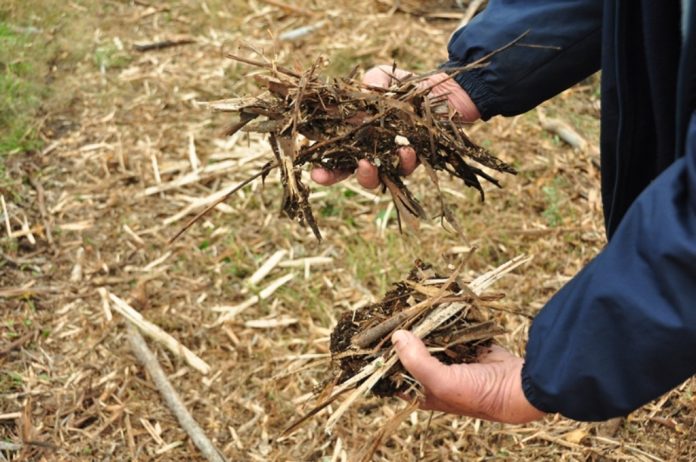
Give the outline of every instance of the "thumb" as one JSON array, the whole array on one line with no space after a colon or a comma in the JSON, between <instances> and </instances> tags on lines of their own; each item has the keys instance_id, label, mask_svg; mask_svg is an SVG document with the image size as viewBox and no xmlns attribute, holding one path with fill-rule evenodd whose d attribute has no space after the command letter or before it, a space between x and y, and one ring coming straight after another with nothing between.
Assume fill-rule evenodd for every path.
<instances>
[{"instance_id":1,"label":"thumb","mask_svg":"<svg viewBox=\"0 0 696 462\"><path fill-rule=\"evenodd\" d=\"M391 337L392 343L402 364L411 374L416 379L427 389L431 389L436 388L447 382L446 378L449 373L448 367L432 356L428 351L423 342L409 331L397 330Z\"/></svg>"},{"instance_id":2,"label":"thumb","mask_svg":"<svg viewBox=\"0 0 696 462\"><path fill-rule=\"evenodd\" d=\"M480 119L481 115L477 107L468 94L452 77L445 73L437 73L421 83L422 86L431 88L430 95L433 97L446 96L450 106L456 110L465 122L473 122Z\"/></svg>"},{"instance_id":3,"label":"thumb","mask_svg":"<svg viewBox=\"0 0 696 462\"><path fill-rule=\"evenodd\" d=\"M392 83L392 76L398 80L401 80L411 75L410 72L400 69L394 69L394 67L390 65L381 65L372 68L366 72L363 78L363 83L369 86L385 88L386 89L390 87Z\"/></svg>"}]
</instances>

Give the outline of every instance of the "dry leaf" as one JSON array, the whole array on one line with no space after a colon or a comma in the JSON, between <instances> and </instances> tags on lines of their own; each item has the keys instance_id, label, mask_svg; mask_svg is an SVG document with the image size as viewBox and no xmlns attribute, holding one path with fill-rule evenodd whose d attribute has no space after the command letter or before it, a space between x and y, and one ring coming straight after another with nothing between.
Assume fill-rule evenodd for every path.
<instances>
[{"instance_id":1,"label":"dry leaf","mask_svg":"<svg viewBox=\"0 0 696 462\"><path fill-rule=\"evenodd\" d=\"M566 441L570 443L576 444L580 444L581 442L588 434L587 430L583 428L580 428L573 430L564 434L562 438Z\"/></svg>"}]
</instances>

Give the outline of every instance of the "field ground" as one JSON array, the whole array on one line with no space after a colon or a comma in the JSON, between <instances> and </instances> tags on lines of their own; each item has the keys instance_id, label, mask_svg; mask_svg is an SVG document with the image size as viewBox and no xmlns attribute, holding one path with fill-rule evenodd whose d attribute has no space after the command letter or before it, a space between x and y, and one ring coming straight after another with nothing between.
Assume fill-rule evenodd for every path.
<instances>
[{"instance_id":1,"label":"field ground","mask_svg":"<svg viewBox=\"0 0 696 462\"><path fill-rule=\"evenodd\" d=\"M560 286L587 263L604 245L596 149L576 152L540 127L538 111L473 125L471 136L519 169L519 175L502 178L504 189L487 188L484 204L474 192L442 178L447 198L455 207L463 234L442 228L435 217L417 232L400 235L387 196L365 192L352 182L329 188L314 187L312 199L325 240L318 244L307 229L278 216L280 189L274 174L265 185L254 182L171 245L166 242L197 209L201 199L254 173L270 154L265 141L253 136L220 137L229 117L198 108L194 102L256 93L253 69L224 58L226 50L248 55L253 47L289 67L304 68L321 55L328 59L327 75L342 75L354 68L394 62L419 72L431 69L446 58L445 42L457 23L456 15L425 16L392 9L389 0L208 1L174 0L169 2L6 0L0 6L0 187L12 236L8 238L3 217L0 246L0 441L19 446L0 452L0 460L204 460L167 409L128 346L125 320L103 300L110 293L123 299L206 361L213 370L205 376L155 342L148 342L193 415L229 460L331 461L352 459L404 404L397 400L366 398L345 416L331 436L323 432L326 415L320 414L291 436L278 440L279 431L307 409L306 397L327 377L328 334L341 313L377 299L420 258L446 270L474 246L479 248L467 266L467 276L477 275L520 254L534 255L532 261L496 286L516 314L495 314L508 331L499 342L522 353L530 318ZM375 453L375 460L576 460L696 461L696 380L691 380L615 425L579 423L552 416L530 426L509 426L419 411L411 415ZM594 145L598 134L598 80L596 75L543 105L545 114L565 120ZM215 307L236 306L288 273L295 276L270 296L220 325ZM429 211L436 211L436 199L422 170L408 180ZM286 250L285 260L254 287L245 282L277 250ZM149 52L134 51L133 44L186 36L195 43ZM322 26L299 40L280 40L281 33L321 22ZM428 10L441 12L448 2L405 2L401 5L433 3ZM302 258L318 256L331 263L307 265Z\"/></svg>"}]
</instances>

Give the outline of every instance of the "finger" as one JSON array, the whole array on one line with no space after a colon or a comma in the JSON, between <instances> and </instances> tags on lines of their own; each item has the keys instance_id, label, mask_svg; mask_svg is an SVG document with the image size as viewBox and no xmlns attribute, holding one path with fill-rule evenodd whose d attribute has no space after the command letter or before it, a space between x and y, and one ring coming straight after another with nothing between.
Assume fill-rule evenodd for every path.
<instances>
[{"instance_id":1,"label":"finger","mask_svg":"<svg viewBox=\"0 0 696 462\"><path fill-rule=\"evenodd\" d=\"M362 158L358 163L358 167L356 175L357 180L359 184L365 188L369 189L373 189L379 186L380 182L378 173L378 169L367 160Z\"/></svg>"},{"instance_id":2,"label":"finger","mask_svg":"<svg viewBox=\"0 0 696 462\"><path fill-rule=\"evenodd\" d=\"M382 88L388 88L391 83L391 70L390 66L382 65L370 69L366 72L363 78L363 83L369 86L377 87Z\"/></svg>"},{"instance_id":3,"label":"finger","mask_svg":"<svg viewBox=\"0 0 696 462\"><path fill-rule=\"evenodd\" d=\"M415 150L412 147L409 146L405 147L399 148L398 153L400 160L400 173L403 175L410 175L414 171L418 164L418 162Z\"/></svg>"},{"instance_id":4,"label":"finger","mask_svg":"<svg viewBox=\"0 0 696 462\"><path fill-rule=\"evenodd\" d=\"M310 176L312 180L319 184L327 186L332 185L345 179L350 176L351 172L345 171L328 170L323 168L318 167L311 170Z\"/></svg>"},{"instance_id":5,"label":"finger","mask_svg":"<svg viewBox=\"0 0 696 462\"><path fill-rule=\"evenodd\" d=\"M458 112L464 122L473 122L479 119L481 115L477 107L468 94L455 80L445 73L438 73L424 81L419 85L422 87L430 88L430 96L435 97L446 96L450 106Z\"/></svg>"},{"instance_id":6,"label":"finger","mask_svg":"<svg viewBox=\"0 0 696 462\"><path fill-rule=\"evenodd\" d=\"M372 68L366 72L363 78L363 83L369 86L384 88L388 88L391 86L393 78L400 80L402 80L410 76L410 72L400 69L395 69L390 65L381 65Z\"/></svg>"},{"instance_id":7,"label":"finger","mask_svg":"<svg viewBox=\"0 0 696 462\"><path fill-rule=\"evenodd\" d=\"M443 364L431 355L421 340L410 332L402 330L398 330L392 335L391 339L402 365L410 372L412 376L422 384L426 389L430 389L437 396L437 390L441 390L443 385L448 384L450 372L447 366Z\"/></svg>"}]
</instances>

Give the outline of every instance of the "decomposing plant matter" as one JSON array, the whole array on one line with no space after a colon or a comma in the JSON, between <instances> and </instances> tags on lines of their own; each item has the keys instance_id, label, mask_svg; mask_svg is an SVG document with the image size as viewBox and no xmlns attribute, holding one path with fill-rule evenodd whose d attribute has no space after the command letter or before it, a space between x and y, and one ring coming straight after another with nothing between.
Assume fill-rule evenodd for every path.
<instances>
[{"instance_id":1,"label":"decomposing plant matter","mask_svg":"<svg viewBox=\"0 0 696 462\"><path fill-rule=\"evenodd\" d=\"M407 278L395 284L380 302L343 315L332 332L330 347L335 368L322 391L316 394L317 404L304 416L288 428L285 433L291 433L307 420L347 392L352 392L332 413L326 425L328 431L359 396L370 391L379 396L418 393L418 384L400 364L390 341L391 333L397 329L408 329L421 338L434 356L446 364L475 362L481 347L489 346L495 336L505 331L487 316L489 311L499 309L495 302L503 296L484 292L494 283L506 274L530 259L518 257L466 284L459 279L460 267L447 278L437 275L429 265L418 262Z\"/></svg>"},{"instance_id":2,"label":"decomposing plant matter","mask_svg":"<svg viewBox=\"0 0 696 462\"><path fill-rule=\"evenodd\" d=\"M394 284L394 288L386 293L382 301L343 315L331 335L331 353L340 370L336 383L342 383L349 379L375 356L383 353L382 349L390 346L389 339L392 332L399 328L408 328L444 303L460 302L467 305L445 323L432 331L423 341L439 360L447 364L473 362L478 354L478 348L490 345L493 336L504 332L481 313L481 305L502 298L500 294L478 296L460 286L456 281L457 272L448 278L437 275L428 264L418 262L405 280ZM372 391L379 396L390 396L405 391L414 384L406 379L405 370L398 364L373 387Z\"/></svg>"},{"instance_id":3,"label":"decomposing plant matter","mask_svg":"<svg viewBox=\"0 0 696 462\"><path fill-rule=\"evenodd\" d=\"M484 198L481 178L500 187L496 179L484 171L482 167L505 173L515 173L514 168L495 157L468 137L457 114L447 108L446 94L436 99L427 96L431 88L424 84L428 75L411 77L401 80L392 75L392 86L387 89L368 87L355 78L355 71L349 76L328 81L320 76L321 60L302 73L271 63L230 55L232 59L266 69L266 74L255 77L266 92L258 96L221 100L205 104L218 111L238 113L238 118L225 133L230 136L240 130L268 134L274 156L253 179L259 176L265 177L272 169L280 169L284 194L280 210L286 215L308 225L320 240L321 235L308 200L309 188L302 182L301 169L307 164L331 170L354 171L360 159L367 159L377 167L383 188L391 192L400 222L416 225L418 219L426 217L424 209L404 183L399 171L398 148L411 145L439 192L437 171L444 171L460 179L468 186L476 188ZM440 195L441 215L454 225L453 219ZM448 71L454 74L485 64L486 58L465 67ZM183 230L199 218L200 213Z\"/></svg>"}]
</instances>

